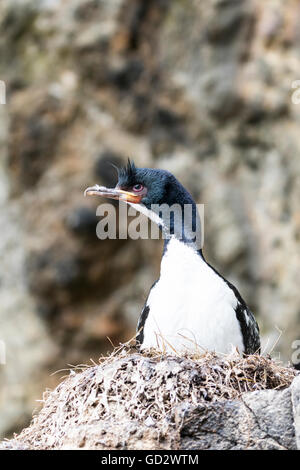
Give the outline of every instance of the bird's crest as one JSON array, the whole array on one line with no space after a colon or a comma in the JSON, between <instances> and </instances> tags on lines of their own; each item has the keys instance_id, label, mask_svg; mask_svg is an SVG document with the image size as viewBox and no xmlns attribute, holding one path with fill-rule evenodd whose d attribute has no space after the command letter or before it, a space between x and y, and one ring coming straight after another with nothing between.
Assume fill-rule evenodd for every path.
<instances>
[{"instance_id":1,"label":"bird's crest","mask_svg":"<svg viewBox=\"0 0 300 470\"><path fill-rule=\"evenodd\" d=\"M136 168L134 162L132 161L128 158L127 164L119 169L118 170L118 175L120 179L129 180L130 180L134 179L136 172Z\"/></svg>"}]
</instances>

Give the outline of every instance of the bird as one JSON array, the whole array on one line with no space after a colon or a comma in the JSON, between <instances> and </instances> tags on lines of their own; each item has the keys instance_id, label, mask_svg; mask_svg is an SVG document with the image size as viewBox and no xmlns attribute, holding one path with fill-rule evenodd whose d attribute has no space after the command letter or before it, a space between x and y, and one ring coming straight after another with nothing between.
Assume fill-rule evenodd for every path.
<instances>
[{"instance_id":1,"label":"bird","mask_svg":"<svg viewBox=\"0 0 300 470\"><path fill-rule=\"evenodd\" d=\"M130 160L118 170L118 181L114 189L96 185L85 189L85 195L95 195L126 202L158 225L164 236L164 244L160 268L160 276L151 288L137 323L136 344L140 351L155 349L164 353L181 354L210 351L220 354L228 354L235 350L241 355L260 354L260 342L259 327L253 314L246 304L236 287L207 262L203 254L201 218L196 204L191 195L172 173L166 170L153 168L139 168ZM176 207L172 216L165 209ZM185 212L187 206L190 210Z\"/></svg>"}]
</instances>

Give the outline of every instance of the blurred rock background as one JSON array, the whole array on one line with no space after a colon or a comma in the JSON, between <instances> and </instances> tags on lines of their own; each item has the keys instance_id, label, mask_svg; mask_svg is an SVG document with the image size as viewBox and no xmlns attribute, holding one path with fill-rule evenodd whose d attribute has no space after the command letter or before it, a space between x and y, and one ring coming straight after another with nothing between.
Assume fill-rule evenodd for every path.
<instances>
[{"instance_id":1,"label":"blurred rock background","mask_svg":"<svg viewBox=\"0 0 300 470\"><path fill-rule=\"evenodd\" d=\"M71 364L86 363L111 349L107 336L116 344L133 336L137 319L149 288L158 275L161 249L161 241L125 240L99 241L95 234L97 200L83 199L83 189L96 182L110 185L115 183L115 174L106 161L120 164L130 155L139 166L151 166L169 169L187 186L197 201L205 204L205 253L210 262L236 285L258 318L266 348L285 361L291 361L293 340L300 339L300 212L300 105L292 103L292 82L300 78L300 3L296 0L146 0L0 0L0 77L7 85L7 104L0 107L0 339L6 343L7 363L0 366L0 436L7 436L25 426L45 387L54 387L62 374L50 374Z\"/></svg>"}]
</instances>

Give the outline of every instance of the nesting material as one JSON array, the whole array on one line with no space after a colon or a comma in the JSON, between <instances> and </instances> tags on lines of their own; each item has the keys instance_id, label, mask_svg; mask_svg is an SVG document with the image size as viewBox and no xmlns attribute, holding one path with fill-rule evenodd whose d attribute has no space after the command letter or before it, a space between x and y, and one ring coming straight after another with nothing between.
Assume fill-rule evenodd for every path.
<instances>
[{"instance_id":1,"label":"nesting material","mask_svg":"<svg viewBox=\"0 0 300 470\"><path fill-rule=\"evenodd\" d=\"M176 440L176 430L180 427L178 410L186 407L239 398L242 393L270 389L283 389L289 386L297 373L293 368L283 366L269 357L254 355L242 358L236 354L221 356L208 352L202 355L181 357L162 355L156 352L140 353L123 347L107 357L100 359L100 365L82 366L70 370L68 376L52 391L45 392L42 400L43 406L39 413L34 416L31 425L1 447L10 448L57 449L77 447L98 448L114 448L130 446L130 437L138 434L142 437L149 432L158 443L171 436Z\"/></svg>"}]
</instances>

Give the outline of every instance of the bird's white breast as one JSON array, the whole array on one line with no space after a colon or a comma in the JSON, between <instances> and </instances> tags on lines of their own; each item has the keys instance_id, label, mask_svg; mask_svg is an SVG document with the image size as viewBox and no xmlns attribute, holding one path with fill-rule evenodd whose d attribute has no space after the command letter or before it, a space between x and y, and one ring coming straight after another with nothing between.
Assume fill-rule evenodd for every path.
<instances>
[{"instance_id":1,"label":"bird's white breast","mask_svg":"<svg viewBox=\"0 0 300 470\"><path fill-rule=\"evenodd\" d=\"M244 348L240 326L236 317L235 308L237 304L237 300L232 290L221 277L216 274L192 248L174 238L169 241L166 252L162 259L160 278L149 294L147 304L150 308L144 328L144 340L142 345L144 349L154 347L167 352L178 352L193 351L197 348L201 353L205 350L215 351L221 353L227 353L236 346L241 354Z\"/></svg>"}]
</instances>

